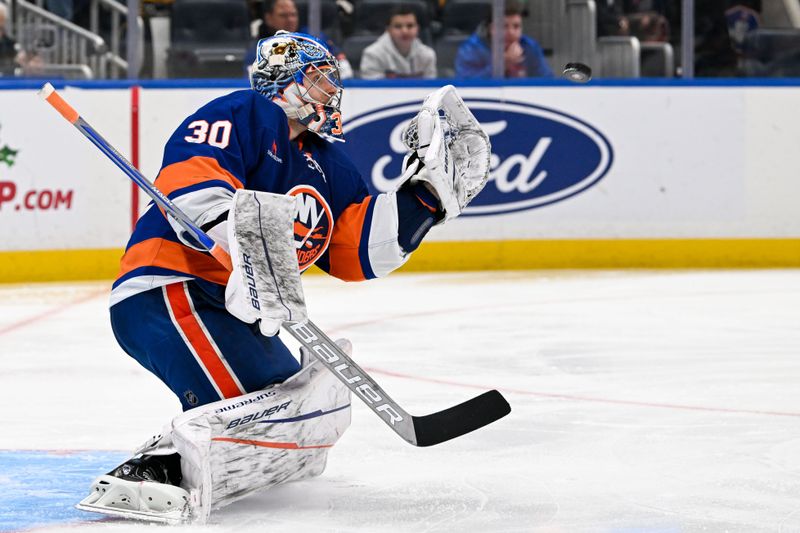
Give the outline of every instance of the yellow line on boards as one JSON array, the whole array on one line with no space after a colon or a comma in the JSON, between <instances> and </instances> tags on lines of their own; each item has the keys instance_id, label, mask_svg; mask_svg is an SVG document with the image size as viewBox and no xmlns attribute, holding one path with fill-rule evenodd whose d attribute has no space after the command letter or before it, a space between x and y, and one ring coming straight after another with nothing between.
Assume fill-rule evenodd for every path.
<instances>
[{"instance_id":1,"label":"yellow line on boards","mask_svg":"<svg viewBox=\"0 0 800 533\"><path fill-rule=\"evenodd\" d=\"M401 270L407 272L444 271L603 268L781 268L800 267L800 239L631 239L597 240L544 240L453 242L425 242ZM27 251L0 252L0 283L112 279L117 275L122 249L89 249L83 250Z\"/></svg>"},{"instance_id":2,"label":"yellow line on boards","mask_svg":"<svg viewBox=\"0 0 800 533\"><path fill-rule=\"evenodd\" d=\"M408 272L439 271L602 268L775 268L800 267L800 239L618 239L614 240L527 240L523 241L425 242L401 270Z\"/></svg>"},{"instance_id":3,"label":"yellow line on boards","mask_svg":"<svg viewBox=\"0 0 800 533\"><path fill-rule=\"evenodd\" d=\"M123 254L124 249L82 249L80 250L20 251L6 252L0 252L0 282L7 283L57 281L100 280L114 279L118 273L120 260Z\"/></svg>"}]
</instances>

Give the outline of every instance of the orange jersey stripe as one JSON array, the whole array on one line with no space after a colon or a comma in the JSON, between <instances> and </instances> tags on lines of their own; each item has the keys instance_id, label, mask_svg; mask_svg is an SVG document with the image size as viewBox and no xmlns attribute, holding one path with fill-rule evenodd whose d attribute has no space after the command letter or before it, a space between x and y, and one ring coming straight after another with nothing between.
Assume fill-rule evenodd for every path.
<instances>
[{"instance_id":1,"label":"orange jersey stripe","mask_svg":"<svg viewBox=\"0 0 800 533\"><path fill-rule=\"evenodd\" d=\"M239 396L245 393L239 387L222 360L221 356L210 342L193 312L187 296L184 283L175 283L166 286L166 294L175 320L197 356L218 389L226 399Z\"/></svg>"},{"instance_id":2,"label":"orange jersey stripe","mask_svg":"<svg viewBox=\"0 0 800 533\"><path fill-rule=\"evenodd\" d=\"M244 444L257 446L261 447L283 449L292 449L299 450L310 449L329 448L333 446L332 444L328 445L321 445L301 446L296 443L290 443L271 442L241 439L222 437L216 437L211 439L212 441L223 442L228 442L238 444Z\"/></svg>"},{"instance_id":3,"label":"orange jersey stripe","mask_svg":"<svg viewBox=\"0 0 800 533\"><path fill-rule=\"evenodd\" d=\"M368 197L362 203L351 205L342 212L335 225L329 251L330 274L345 281L362 281L366 279L362 269L359 254L359 248L364 224L369 205L372 198Z\"/></svg>"},{"instance_id":4,"label":"orange jersey stripe","mask_svg":"<svg viewBox=\"0 0 800 533\"><path fill-rule=\"evenodd\" d=\"M214 180L220 180L230 184L235 189L244 188L240 180L228 171L221 167L218 161L212 157L197 156L166 166L160 172L154 184L166 196L179 189L207 181Z\"/></svg>"},{"instance_id":5,"label":"orange jersey stripe","mask_svg":"<svg viewBox=\"0 0 800 533\"><path fill-rule=\"evenodd\" d=\"M147 266L160 267L185 273L221 285L226 285L230 274L215 258L176 242L158 238L151 238L138 243L130 247L122 257L118 278L137 268Z\"/></svg>"}]
</instances>

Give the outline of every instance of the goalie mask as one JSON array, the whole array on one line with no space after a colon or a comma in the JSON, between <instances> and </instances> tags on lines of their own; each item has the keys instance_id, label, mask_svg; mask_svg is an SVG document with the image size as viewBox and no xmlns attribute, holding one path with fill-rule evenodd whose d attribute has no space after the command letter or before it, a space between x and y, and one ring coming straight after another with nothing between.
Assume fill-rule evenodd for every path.
<instances>
[{"instance_id":1,"label":"goalie mask","mask_svg":"<svg viewBox=\"0 0 800 533\"><path fill-rule=\"evenodd\" d=\"M297 120L311 131L325 138L343 141L340 108L342 89L337 61L320 41L307 34L278 31L274 36L260 40L257 46L256 57L250 76L251 88L273 101L283 109L288 118Z\"/></svg>"}]
</instances>

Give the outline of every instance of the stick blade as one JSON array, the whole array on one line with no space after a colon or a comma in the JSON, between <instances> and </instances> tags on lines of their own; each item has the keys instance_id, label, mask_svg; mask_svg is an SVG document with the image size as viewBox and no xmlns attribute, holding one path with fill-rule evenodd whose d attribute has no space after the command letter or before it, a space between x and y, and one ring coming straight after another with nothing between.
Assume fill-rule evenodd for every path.
<instances>
[{"instance_id":1,"label":"stick blade","mask_svg":"<svg viewBox=\"0 0 800 533\"><path fill-rule=\"evenodd\" d=\"M435 445L455 438L480 428L498 420L511 412L510 406L504 397L496 390L491 390L462 403L444 410L424 416L414 416L413 420L417 446L423 447Z\"/></svg>"}]
</instances>

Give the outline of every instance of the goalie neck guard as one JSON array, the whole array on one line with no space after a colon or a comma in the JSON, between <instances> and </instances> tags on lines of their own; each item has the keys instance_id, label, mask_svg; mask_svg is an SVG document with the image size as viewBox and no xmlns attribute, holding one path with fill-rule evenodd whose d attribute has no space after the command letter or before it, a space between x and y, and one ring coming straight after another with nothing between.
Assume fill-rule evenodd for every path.
<instances>
[{"instance_id":1,"label":"goalie neck guard","mask_svg":"<svg viewBox=\"0 0 800 533\"><path fill-rule=\"evenodd\" d=\"M256 58L251 70L250 79L252 89L270 99L282 108L289 119L297 120L311 131L325 138L343 141L340 111L342 88L337 60L332 56L324 44L308 34L279 31L273 36L259 41L257 45Z\"/></svg>"}]
</instances>

